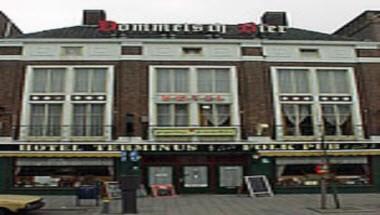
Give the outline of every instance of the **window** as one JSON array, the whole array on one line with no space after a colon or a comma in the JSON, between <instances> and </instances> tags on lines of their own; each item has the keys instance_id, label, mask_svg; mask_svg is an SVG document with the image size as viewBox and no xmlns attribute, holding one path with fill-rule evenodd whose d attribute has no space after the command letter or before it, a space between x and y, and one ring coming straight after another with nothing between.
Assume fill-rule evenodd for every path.
<instances>
[{"instance_id":1,"label":"window","mask_svg":"<svg viewBox=\"0 0 380 215\"><path fill-rule=\"evenodd\" d=\"M210 69L200 68L202 69L197 69L197 80L198 92L205 93L229 93L230 91L230 73L228 69Z\"/></svg>"},{"instance_id":2,"label":"window","mask_svg":"<svg viewBox=\"0 0 380 215\"><path fill-rule=\"evenodd\" d=\"M343 93L349 94L350 92L350 88L347 71L345 70L317 70L318 81L319 91L321 93L330 93L334 94Z\"/></svg>"},{"instance_id":3,"label":"window","mask_svg":"<svg viewBox=\"0 0 380 215\"><path fill-rule=\"evenodd\" d=\"M103 136L104 124L104 104L73 104L73 121L72 136Z\"/></svg>"},{"instance_id":4,"label":"window","mask_svg":"<svg viewBox=\"0 0 380 215\"><path fill-rule=\"evenodd\" d=\"M187 188L195 188L208 187L208 170L207 166L185 166L183 170L184 172L184 187Z\"/></svg>"},{"instance_id":5,"label":"window","mask_svg":"<svg viewBox=\"0 0 380 215\"><path fill-rule=\"evenodd\" d=\"M174 68L176 69L163 69L159 68L161 69L157 69L157 92L188 92L189 90L189 73L188 69Z\"/></svg>"},{"instance_id":6,"label":"window","mask_svg":"<svg viewBox=\"0 0 380 215\"><path fill-rule=\"evenodd\" d=\"M241 166L220 166L219 169L220 173L219 178L219 183L220 187L234 188L239 187L242 185L243 179L243 167Z\"/></svg>"},{"instance_id":7,"label":"window","mask_svg":"<svg viewBox=\"0 0 380 215\"><path fill-rule=\"evenodd\" d=\"M274 67L272 75L275 81L273 82L276 117L276 134L278 139L283 137L300 139L299 137L309 139L319 137L323 135L328 137L349 139L356 138L363 138L358 103L354 102L359 100L354 98L356 89L353 79L354 74L351 68L278 68Z\"/></svg>"},{"instance_id":8,"label":"window","mask_svg":"<svg viewBox=\"0 0 380 215\"><path fill-rule=\"evenodd\" d=\"M186 104L158 104L157 107L157 122L158 126L188 126L189 124L189 120L188 105Z\"/></svg>"},{"instance_id":9,"label":"window","mask_svg":"<svg viewBox=\"0 0 380 215\"><path fill-rule=\"evenodd\" d=\"M85 66L79 65L71 66L67 65L53 66L27 66L27 73L25 83L30 84L25 87L24 98L25 103L19 131L20 139L28 142L29 138L34 141L40 139L44 141L50 141L64 140L77 141L90 140L111 140L111 136L112 112L113 70L112 66Z\"/></svg>"},{"instance_id":10,"label":"window","mask_svg":"<svg viewBox=\"0 0 380 215\"><path fill-rule=\"evenodd\" d=\"M200 123L198 123L202 126L230 126L231 124L230 118L231 116L230 109L230 105L226 104L201 104L199 105L200 117Z\"/></svg>"},{"instance_id":11,"label":"window","mask_svg":"<svg viewBox=\"0 0 380 215\"><path fill-rule=\"evenodd\" d=\"M279 71L278 69L278 74L279 88L281 93L310 93L309 81L308 75L308 71L306 70L294 69L280 69Z\"/></svg>"},{"instance_id":12,"label":"window","mask_svg":"<svg viewBox=\"0 0 380 215\"><path fill-rule=\"evenodd\" d=\"M78 68L76 69L75 70L74 91L74 92L81 93L88 93L105 92L106 86L106 70L101 68L95 68L91 69L87 68Z\"/></svg>"},{"instance_id":13,"label":"window","mask_svg":"<svg viewBox=\"0 0 380 215\"><path fill-rule=\"evenodd\" d=\"M325 131L325 135L353 135L351 105L343 104L323 104L322 107L322 114L324 127Z\"/></svg>"},{"instance_id":14,"label":"window","mask_svg":"<svg viewBox=\"0 0 380 215\"><path fill-rule=\"evenodd\" d=\"M62 104L31 104L30 124L29 135L32 136L60 136L61 134L62 107Z\"/></svg>"},{"instance_id":15,"label":"window","mask_svg":"<svg viewBox=\"0 0 380 215\"><path fill-rule=\"evenodd\" d=\"M32 86L32 92L37 93L59 93L64 92L65 74L65 69L57 68L51 69L53 68L48 68L50 69L34 69L33 71Z\"/></svg>"},{"instance_id":16,"label":"window","mask_svg":"<svg viewBox=\"0 0 380 215\"><path fill-rule=\"evenodd\" d=\"M79 158L81 159L73 158L20 158L15 160L14 173L14 187L21 187L28 188L32 187L49 188L59 187L62 188L73 188L82 185L95 185L100 182L109 181L114 180L114 164L112 159L102 158Z\"/></svg>"},{"instance_id":17,"label":"window","mask_svg":"<svg viewBox=\"0 0 380 215\"><path fill-rule=\"evenodd\" d=\"M156 184L173 184L172 180L173 172L173 168L168 166L160 166L156 167L148 167L149 173L149 186Z\"/></svg>"},{"instance_id":18,"label":"window","mask_svg":"<svg viewBox=\"0 0 380 215\"><path fill-rule=\"evenodd\" d=\"M313 135L313 123L311 111L311 105L309 104L283 104L282 107L282 114L284 129L284 134L287 136L302 136Z\"/></svg>"}]
</instances>

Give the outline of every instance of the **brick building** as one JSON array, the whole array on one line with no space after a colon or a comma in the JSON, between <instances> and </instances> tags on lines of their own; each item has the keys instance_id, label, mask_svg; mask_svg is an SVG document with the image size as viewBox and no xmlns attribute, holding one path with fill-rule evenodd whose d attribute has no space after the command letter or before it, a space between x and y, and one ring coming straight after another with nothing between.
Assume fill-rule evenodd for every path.
<instances>
[{"instance_id":1,"label":"brick building","mask_svg":"<svg viewBox=\"0 0 380 215\"><path fill-rule=\"evenodd\" d=\"M322 160L324 145L341 191L362 192L380 191L380 110L378 85L380 81L380 51L377 43L289 27L285 12L266 12L260 25L250 22L234 25L212 24L122 24L107 20L105 12L98 10L86 10L82 25L13 36L0 40L0 120L1 124L0 169L4 175L0 180L0 192L71 193L76 185L102 181L113 181L126 172L141 174L141 183L148 187L154 184L173 184L178 192L236 193L245 175L267 175L276 192L312 192L319 189L314 169Z\"/></svg>"}]
</instances>

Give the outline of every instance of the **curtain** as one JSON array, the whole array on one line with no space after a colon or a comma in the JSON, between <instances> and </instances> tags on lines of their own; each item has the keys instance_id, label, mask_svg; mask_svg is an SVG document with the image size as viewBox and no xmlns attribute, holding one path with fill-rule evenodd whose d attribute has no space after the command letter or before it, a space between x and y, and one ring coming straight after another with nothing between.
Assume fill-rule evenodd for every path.
<instances>
[{"instance_id":1,"label":"curtain","mask_svg":"<svg viewBox=\"0 0 380 215\"><path fill-rule=\"evenodd\" d=\"M49 92L64 92L65 76L65 70L63 69L51 69L50 71L49 69L50 77L50 87Z\"/></svg>"},{"instance_id":2,"label":"curtain","mask_svg":"<svg viewBox=\"0 0 380 215\"><path fill-rule=\"evenodd\" d=\"M216 125L221 126L227 123L230 118L230 105L216 105L217 117L217 121ZM230 124L229 122L228 124Z\"/></svg>"},{"instance_id":3,"label":"curtain","mask_svg":"<svg viewBox=\"0 0 380 215\"><path fill-rule=\"evenodd\" d=\"M75 73L74 88L74 92L88 92L89 88L89 78L90 70L88 69L75 69Z\"/></svg>"},{"instance_id":4,"label":"curtain","mask_svg":"<svg viewBox=\"0 0 380 215\"><path fill-rule=\"evenodd\" d=\"M48 71L45 69L37 69L33 70L33 76L32 87L32 91L36 93L42 92L46 92L47 87L47 83Z\"/></svg>"},{"instance_id":5,"label":"curtain","mask_svg":"<svg viewBox=\"0 0 380 215\"><path fill-rule=\"evenodd\" d=\"M177 104L174 106L175 110L175 125L178 126L188 126L189 122L188 105L186 104Z\"/></svg>"},{"instance_id":6,"label":"curtain","mask_svg":"<svg viewBox=\"0 0 380 215\"><path fill-rule=\"evenodd\" d=\"M230 74L228 69L216 69L215 72L215 92L219 92L226 93L230 92Z\"/></svg>"},{"instance_id":7,"label":"curtain","mask_svg":"<svg viewBox=\"0 0 380 215\"><path fill-rule=\"evenodd\" d=\"M157 74L156 72L157 78L157 82L156 84L157 88L157 92L171 92L171 87L170 87L172 82L170 78L170 71L166 69L157 69Z\"/></svg>"},{"instance_id":8,"label":"curtain","mask_svg":"<svg viewBox=\"0 0 380 215\"><path fill-rule=\"evenodd\" d=\"M106 84L106 70L104 69L93 69L92 72L91 88L91 92L105 92Z\"/></svg>"},{"instance_id":9,"label":"curtain","mask_svg":"<svg viewBox=\"0 0 380 215\"><path fill-rule=\"evenodd\" d=\"M283 111L286 118L292 123L293 127L287 128L288 130L293 131L295 136L303 135L300 128L301 123L308 117L311 115L310 105L292 104L284 104L283 107Z\"/></svg>"},{"instance_id":10,"label":"curtain","mask_svg":"<svg viewBox=\"0 0 380 215\"><path fill-rule=\"evenodd\" d=\"M197 82L198 92L213 92L212 75L212 70L206 69L198 69L197 74Z\"/></svg>"},{"instance_id":11,"label":"curtain","mask_svg":"<svg viewBox=\"0 0 380 215\"><path fill-rule=\"evenodd\" d=\"M189 90L189 74L187 69L175 69L171 71L174 76L174 92L188 92Z\"/></svg>"}]
</instances>

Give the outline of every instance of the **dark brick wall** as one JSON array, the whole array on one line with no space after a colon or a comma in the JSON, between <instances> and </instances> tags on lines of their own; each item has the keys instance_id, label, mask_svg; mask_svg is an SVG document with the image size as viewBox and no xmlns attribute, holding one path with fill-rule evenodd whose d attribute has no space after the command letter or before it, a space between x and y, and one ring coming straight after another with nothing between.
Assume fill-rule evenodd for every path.
<instances>
[{"instance_id":1,"label":"dark brick wall","mask_svg":"<svg viewBox=\"0 0 380 215\"><path fill-rule=\"evenodd\" d=\"M241 50L241 54L244 56L261 56L263 55L263 51L262 48L254 47L242 47Z\"/></svg>"},{"instance_id":2,"label":"dark brick wall","mask_svg":"<svg viewBox=\"0 0 380 215\"><path fill-rule=\"evenodd\" d=\"M21 103L22 82L23 78L23 68L19 61L0 61L0 118L0 122L2 122L2 127L0 132L0 136L12 136L12 125L16 125L19 120L19 114Z\"/></svg>"},{"instance_id":3,"label":"dark brick wall","mask_svg":"<svg viewBox=\"0 0 380 215\"><path fill-rule=\"evenodd\" d=\"M122 55L142 55L142 47L138 46L123 46L122 49Z\"/></svg>"},{"instance_id":4,"label":"dark brick wall","mask_svg":"<svg viewBox=\"0 0 380 215\"><path fill-rule=\"evenodd\" d=\"M22 47L0 47L0 55L21 55L22 53Z\"/></svg>"},{"instance_id":5,"label":"dark brick wall","mask_svg":"<svg viewBox=\"0 0 380 215\"><path fill-rule=\"evenodd\" d=\"M243 127L243 136L254 136L256 133L255 128L258 123L266 123L270 125L270 129L266 130L264 135L273 136L274 113L273 109L272 92L272 87L270 75L270 66L295 66L348 67L354 67L360 97L361 111L365 125L365 130L368 135L380 135L380 92L378 89L380 81L380 64L344 64L322 63L278 63L250 62L161 62L125 61L118 62L112 61L60 62L33 62L7 61L0 61L0 73L1 77L0 84L0 121L3 122L3 134L9 137L12 133L12 125L18 125L22 98L24 73L26 65L111 65L115 66L114 106L113 115L113 119L115 128L114 133L115 138L126 135L126 124L125 120L127 114L133 114L134 126L134 132L133 136L142 136L146 130L147 123L142 122L143 118L148 117L149 81L148 77L149 65L217 65L236 66L239 81L238 88L241 122Z\"/></svg>"},{"instance_id":6,"label":"dark brick wall","mask_svg":"<svg viewBox=\"0 0 380 215\"><path fill-rule=\"evenodd\" d=\"M356 52L357 56L360 57L380 57L380 49L357 49Z\"/></svg>"}]
</instances>

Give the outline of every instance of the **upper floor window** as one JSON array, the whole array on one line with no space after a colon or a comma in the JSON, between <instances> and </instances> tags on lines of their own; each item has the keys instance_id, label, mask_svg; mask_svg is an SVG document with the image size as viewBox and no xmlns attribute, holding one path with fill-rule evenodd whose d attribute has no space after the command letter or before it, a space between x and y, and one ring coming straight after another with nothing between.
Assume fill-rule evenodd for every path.
<instances>
[{"instance_id":1,"label":"upper floor window","mask_svg":"<svg viewBox=\"0 0 380 215\"><path fill-rule=\"evenodd\" d=\"M289 68L283 67L279 68L273 67L272 72L276 119L276 134L278 138L289 137L325 136L346 137L353 137L362 138L363 133L358 101L355 87L354 74L352 68Z\"/></svg>"},{"instance_id":2,"label":"upper floor window","mask_svg":"<svg viewBox=\"0 0 380 215\"><path fill-rule=\"evenodd\" d=\"M307 70L301 69L279 69L278 72L278 77L279 91L282 93L310 93L309 78L309 74Z\"/></svg>"},{"instance_id":3,"label":"upper floor window","mask_svg":"<svg viewBox=\"0 0 380 215\"><path fill-rule=\"evenodd\" d=\"M199 68L201 69L197 69L197 82L198 92L205 93L229 93L230 91L230 71L227 69L217 69Z\"/></svg>"},{"instance_id":4,"label":"upper floor window","mask_svg":"<svg viewBox=\"0 0 380 215\"><path fill-rule=\"evenodd\" d=\"M33 71L32 86L32 92L39 93L60 93L64 92L65 74L65 69L59 68L39 68L41 69L36 69Z\"/></svg>"},{"instance_id":5,"label":"upper floor window","mask_svg":"<svg viewBox=\"0 0 380 215\"><path fill-rule=\"evenodd\" d=\"M231 119L230 105L228 104L200 104L199 106L200 118L200 123L198 123L202 126L230 126L231 124L230 117Z\"/></svg>"},{"instance_id":6,"label":"upper floor window","mask_svg":"<svg viewBox=\"0 0 380 215\"><path fill-rule=\"evenodd\" d=\"M189 124L189 109L187 104L157 104L157 125L160 126L188 126Z\"/></svg>"},{"instance_id":7,"label":"upper floor window","mask_svg":"<svg viewBox=\"0 0 380 215\"><path fill-rule=\"evenodd\" d=\"M76 68L75 71L74 88L74 92L83 93L88 93L105 92L106 86L106 70L101 68Z\"/></svg>"},{"instance_id":8,"label":"upper floor window","mask_svg":"<svg viewBox=\"0 0 380 215\"><path fill-rule=\"evenodd\" d=\"M157 88L157 92L188 92L189 90L189 73L188 69L177 68L169 69L159 68L161 69L157 69L157 83L156 81Z\"/></svg>"},{"instance_id":9,"label":"upper floor window","mask_svg":"<svg viewBox=\"0 0 380 215\"><path fill-rule=\"evenodd\" d=\"M20 134L20 139L27 140L30 136L32 141L39 138L54 137L54 140L58 138L65 140L86 140L86 138L101 140L108 140L111 138L112 106L113 75L112 66L28 66L25 81L26 85L24 95L24 101L21 121Z\"/></svg>"},{"instance_id":10,"label":"upper floor window","mask_svg":"<svg viewBox=\"0 0 380 215\"><path fill-rule=\"evenodd\" d=\"M344 93L349 94L350 92L350 86L348 76L348 74L346 70L324 70L318 69L320 70L317 70L318 81L319 91L321 93L333 93L331 94Z\"/></svg>"},{"instance_id":11,"label":"upper floor window","mask_svg":"<svg viewBox=\"0 0 380 215\"><path fill-rule=\"evenodd\" d=\"M32 104L30 108L31 108L30 115L30 124L31 126L29 132L29 136L61 136L62 110L62 104Z\"/></svg>"}]
</instances>

